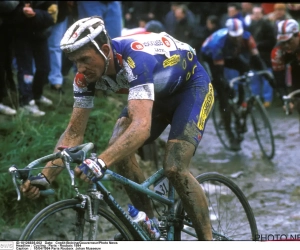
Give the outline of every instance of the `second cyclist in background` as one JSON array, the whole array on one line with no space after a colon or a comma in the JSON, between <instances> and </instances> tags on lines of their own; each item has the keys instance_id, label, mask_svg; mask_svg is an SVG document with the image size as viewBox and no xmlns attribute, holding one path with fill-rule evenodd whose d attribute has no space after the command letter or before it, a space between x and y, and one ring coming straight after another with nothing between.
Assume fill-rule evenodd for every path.
<instances>
[{"instance_id":1,"label":"second cyclist in background","mask_svg":"<svg viewBox=\"0 0 300 250\"><path fill-rule=\"evenodd\" d=\"M236 69L241 75L250 70L250 61L251 59L251 64L256 65L255 70L266 70L267 68L260 56L254 39L250 33L244 30L242 22L236 18L229 18L226 23L226 28L219 29L207 38L204 42L201 49L201 59L208 64L212 79L212 83L218 97L220 111L226 134L230 140L230 149L237 151L241 149L240 144L240 140L233 132L231 126L231 117L230 112L231 112L228 100L234 96L234 90L229 87L228 79L226 77L224 68ZM272 79L268 79L271 85Z\"/></svg>"},{"instance_id":2,"label":"second cyclist in background","mask_svg":"<svg viewBox=\"0 0 300 250\"><path fill-rule=\"evenodd\" d=\"M293 19L288 19L279 22L277 26L277 45L273 49L271 55L272 67L274 75L276 82L276 89L282 99L283 96L288 94L288 90L286 82L287 65L290 64L291 68L292 87L292 91L300 88L300 51L299 26L297 21ZM290 103L290 109L293 110L293 105L294 104Z\"/></svg>"}]
</instances>

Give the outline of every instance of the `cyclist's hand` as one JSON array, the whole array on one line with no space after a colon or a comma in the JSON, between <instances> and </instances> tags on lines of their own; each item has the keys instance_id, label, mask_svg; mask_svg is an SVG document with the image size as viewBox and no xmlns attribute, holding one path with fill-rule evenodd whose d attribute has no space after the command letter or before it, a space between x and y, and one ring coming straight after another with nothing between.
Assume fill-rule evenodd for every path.
<instances>
[{"instance_id":1,"label":"cyclist's hand","mask_svg":"<svg viewBox=\"0 0 300 250\"><path fill-rule=\"evenodd\" d=\"M292 102L289 102L289 111L288 109L290 115L291 114L293 113L294 105ZM284 104L283 107L284 112L286 112L286 107Z\"/></svg>"},{"instance_id":2,"label":"cyclist's hand","mask_svg":"<svg viewBox=\"0 0 300 250\"><path fill-rule=\"evenodd\" d=\"M104 162L100 159L95 159L87 158L87 159L83 161L83 162L80 166L76 167L74 171L76 176L80 177L83 180L90 183L92 182L96 182L101 179L104 175L107 168Z\"/></svg>"},{"instance_id":3,"label":"cyclist's hand","mask_svg":"<svg viewBox=\"0 0 300 250\"><path fill-rule=\"evenodd\" d=\"M23 194L30 199L37 199L40 195L40 190L45 190L49 188L50 186L50 184L47 179L44 175L40 173L36 176L32 176L30 177L21 185L20 189Z\"/></svg>"}]
</instances>

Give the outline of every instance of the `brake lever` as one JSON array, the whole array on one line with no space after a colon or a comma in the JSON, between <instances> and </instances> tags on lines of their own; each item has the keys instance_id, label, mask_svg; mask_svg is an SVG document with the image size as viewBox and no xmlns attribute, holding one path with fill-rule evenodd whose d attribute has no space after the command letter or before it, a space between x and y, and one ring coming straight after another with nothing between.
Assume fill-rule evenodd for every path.
<instances>
[{"instance_id":1,"label":"brake lever","mask_svg":"<svg viewBox=\"0 0 300 250\"><path fill-rule=\"evenodd\" d=\"M21 197L20 191L16 180L17 177L19 179L20 177L18 171L18 170L15 165L12 166L8 169L10 170L8 170L12 177L13 183L17 193L17 199L18 201L22 198Z\"/></svg>"},{"instance_id":2,"label":"brake lever","mask_svg":"<svg viewBox=\"0 0 300 250\"><path fill-rule=\"evenodd\" d=\"M289 102L289 98L286 96L284 96L282 97L284 101L285 111L286 115L289 115L290 113Z\"/></svg>"}]
</instances>

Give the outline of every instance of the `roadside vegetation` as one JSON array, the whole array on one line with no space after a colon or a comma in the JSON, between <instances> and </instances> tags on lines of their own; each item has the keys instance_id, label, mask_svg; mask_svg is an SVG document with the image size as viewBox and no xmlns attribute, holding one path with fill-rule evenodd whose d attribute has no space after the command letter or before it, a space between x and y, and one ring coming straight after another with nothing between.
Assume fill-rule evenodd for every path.
<instances>
[{"instance_id":1,"label":"roadside vegetation","mask_svg":"<svg viewBox=\"0 0 300 250\"><path fill-rule=\"evenodd\" d=\"M73 102L72 81L73 76L71 75L68 83L64 85L65 93L62 95L51 91L47 85L44 89L44 95L55 101L53 107L41 107L42 110L47 112L45 116L36 118L27 116L23 116L19 114L13 118L0 115L0 186L1 190L0 195L0 228L4 226L14 226L21 227L27 224L32 217L36 213L47 205L57 200L73 197L75 193L70 187L70 179L66 170L62 172L52 185L56 192L54 196L43 198L43 197L33 201L22 196L21 201L17 201L17 194L13 185L11 177L8 173L8 168L14 164L19 168L23 168L32 161L43 156L53 152L55 144L67 125L72 111ZM108 95L101 98L95 98L95 107L91 113L85 137L84 142L94 142L97 148L98 153L105 149L112 132L113 127L118 116L127 97L126 95ZM34 174L39 173L41 169L31 172Z\"/></svg>"}]
</instances>

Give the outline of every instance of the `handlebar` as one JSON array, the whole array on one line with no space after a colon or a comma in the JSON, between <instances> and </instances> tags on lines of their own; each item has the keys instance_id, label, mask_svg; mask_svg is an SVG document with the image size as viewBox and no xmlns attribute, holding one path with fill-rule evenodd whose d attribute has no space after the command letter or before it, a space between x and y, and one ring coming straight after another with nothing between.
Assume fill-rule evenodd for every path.
<instances>
[{"instance_id":1,"label":"handlebar","mask_svg":"<svg viewBox=\"0 0 300 250\"><path fill-rule=\"evenodd\" d=\"M250 71L249 71L242 75L234 78L230 80L229 84L232 89L233 87L235 82L240 81L245 81L249 79L255 75L267 75L271 78L274 78L272 73L270 71L266 70L262 70L258 71L254 71L256 72Z\"/></svg>"},{"instance_id":2,"label":"handlebar","mask_svg":"<svg viewBox=\"0 0 300 250\"><path fill-rule=\"evenodd\" d=\"M13 183L15 187L18 196L17 200L19 201L21 198L20 191L16 180L18 179L24 182L29 178L31 170L39 164L48 162L49 161L57 159L62 159L64 165L67 169L71 179L72 186L75 186L74 179L74 174L70 167L70 163L76 163L80 164L86 157L87 153L94 148L94 144L90 142L73 147L67 148L59 148L60 152L53 153L42 157L33 161L27 165L24 169L19 169L13 164L8 170L12 177ZM48 189L46 190L41 190L40 193L43 196L45 196L56 193L53 189Z\"/></svg>"},{"instance_id":3,"label":"handlebar","mask_svg":"<svg viewBox=\"0 0 300 250\"><path fill-rule=\"evenodd\" d=\"M287 115L291 114L289 106L289 104L291 101L291 100L294 96L295 95L300 93L300 89L298 89L294 91L287 95L285 95L282 97L284 102L285 112L286 110L286 115Z\"/></svg>"}]
</instances>

